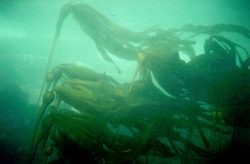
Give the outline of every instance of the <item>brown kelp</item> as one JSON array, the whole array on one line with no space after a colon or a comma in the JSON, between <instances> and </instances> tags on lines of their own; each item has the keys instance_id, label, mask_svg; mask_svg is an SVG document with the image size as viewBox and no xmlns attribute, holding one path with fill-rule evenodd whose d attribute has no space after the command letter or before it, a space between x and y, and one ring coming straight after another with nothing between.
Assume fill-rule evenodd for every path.
<instances>
[{"instance_id":1,"label":"brown kelp","mask_svg":"<svg viewBox=\"0 0 250 164\"><path fill-rule=\"evenodd\" d=\"M113 63L119 72L121 71L114 62L109 55L110 54L114 55L120 58L128 60L136 60L138 54L143 50L154 46L159 44L159 42L164 42L174 47L188 55L192 59L196 55L193 46L195 43L194 41L185 39L180 39L178 36L178 32L190 32L195 34L193 35L198 35L202 33L209 34L209 35L218 34L222 32L237 32L249 38L249 30L246 28L238 25L230 24L219 24L212 26L196 26L191 24L185 25L179 29L171 28L173 29L165 30L153 27L141 32L134 32L127 29L114 23L102 14L86 4L75 4L71 2L71 3L64 5L61 10L57 21L55 33L49 53L48 63L45 72L47 73L49 69L54 52L61 30L64 21L67 16L71 14L75 20L80 26L84 33L86 33L95 43L97 49L106 61ZM45 80L43 83L42 90L39 96L38 103L42 94L45 83Z\"/></svg>"},{"instance_id":2,"label":"brown kelp","mask_svg":"<svg viewBox=\"0 0 250 164\"><path fill-rule=\"evenodd\" d=\"M133 74L130 90L132 89L133 83L135 79L137 74L139 73L142 80L152 80L152 75L156 79L159 84L165 89L166 89L176 96L183 93L179 91L187 87L183 84L184 79L188 80L189 71L193 74L191 70L188 70L193 67L187 68L185 62L179 57L179 52L183 50L179 48L186 42L186 46L192 48L193 42L188 40L183 41L183 40L174 39L168 40L167 38L164 40L156 40L152 46L144 49L138 54L137 64L134 75ZM231 70L237 67L244 69L248 69L249 63L249 53L245 48L238 44L223 36L217 35L213 35L205 40L204 49L204 54L194 57L195 55L188 56L191 60L189 65L194 65L198 70L197 66L202 63L202 59L206 66L210 61L210 65L214 64L212 71L216 68L221 70L219 71ZM200 62L199 64L195 65L196 61ZM189 52L185 54L190 55ZM238 30L233 32L239 32Z\"/></svg>"},{"instance_id":3,"label":"brown kelp","mask_svg":"<svg viewBox=\"0 0 250 164\"><path fill-rule=\"evenodd\" d=\"M116 68L120 71L119 69L110 57L109 58L108 52L118 57L128 60L135 60L137 54L141 48L142 44L148 39L151 34L157 31L156 28L151 28L147 30L140 32L133 32L112 22L106 17L91 7L86 4L74 4L70 3L62 7L59 17L57 22L55 35L53 41L52 47L50 51L49 58L48 67L50 64L51 60L61 29L63 23L66 17L71 14L75 20L80 26L84 33L86 33L95 43L96 47L105 60L114 64ZM137 44L137 46L134 45Z\"/></svg>"},{"instance_id":4,"label":"brown kelp","mask_svg":"<svg viewBox=\"0 0 250 164\"><path fill-rule=\"evenodd\" d=\"M78 145L80 149L88 152L88 158L92 158L93 160L117 163L121 161L127 162L140 161L142 156L157 156L161 158L172 158L176 156L182 156L190 151L197 155L207 159L212 159L216 157L216 153L220 150L217 144L220 144L221 150L230 138L232 134L230 124L227 120L233 115L227 115L227 109L219 108L219 105L210 109L204 108L198 103L181 97L175 99L167 97L156 90L152 92L144 92L144 95L138 96L136 88L133 93L128 94L129 85L115 85L110 81L105 78L93 79L91 81L89 77L96 77L98 74L93 71L87 72L94 75L83 77L84 73L87 69L72 65L61 65L54 69L56 71L61 70L65 67L65 73L62 71L62 77L56 85L52 88L54 93L64 102L75 108L76 112L63 107L48 113L44 119L37 136L33 157L37 161L42 161L45 157L49 162L52 158L42 155L48 145L49 137L54 143L54 147L65 154L68 148L73 152L73 148L69 148L67 144L74 145ZM217 137L222 136L228 138L224 142L220 140L220 143L212 143L208 133L215 133ZM230 84L227 88L234 88ZM220 85L220 80L215 82ZM150 88L150 86L146 86L144 89ZM221 113L218 117L216 113ZM187 68L191 66L186 64ZM236 73L241 76L240 72ZM148 85L153 85L149 82ZM162 141L163 139L168 141ZM232 81L232 79L227 80Z\"/></svg>"},{"instance_id":5,"label":"brown kelp","mask_svg":"<svg viewBox=\"0 0 250 164\"><path fill-rule=\"evenodd\" d=\"M31 161L32 161L34 157L33 156L35 155L38 143L40 142L41 138L39 133L40 133L39 127L41 126L41 120L43 119L44 115L46 112L46 110L51 103L53 100L54 102L55 96L53 92L46 92L43 97L43 103L40 108L38 112L38 114L35 125L34 129L31 143L30 151L32 158L31 156Z\"/></svg>"},{"instance_id":6,"label":"brown kelp","mask_svg":"<svg viewBox=\"0 0 250 164\"><path fill-rule=\"evenodd\" d=\"M149 48L142 50L140 54L138 56L138 62L137 67L133 76L131 85L132 86L135 79L137 74L139 73L142 80L147 81L152 80L152 73L154 77L155 77L159 84L163 86L163 88L172 89L172 90L176 89L180 89L183 87L181 83L181 78L183 78L182 71L185 70L185 66L184 61L180 59L178 51L178 47L179 45L174 42L172 43L164 42L160 42ZM169 79L171 75L173 79L170 81ZM172 74L176 72L179 72L179 74ZM168 80L166 80L166 77L168 77ZM171 89L170 92L172 92Z\"/></svg>"},{"instance_id":7,"label":"brown kelp","mask_svg":"<svg viewBox=\"0 0 250 164\"><path fill-rule=\"evenodd\" d=\"M115 24L106 17L91 7L85 4L74 4L70 3L63 6L60 12L58 20L56 25L56 29L55 33L49 53L48 61L45 72L47 73L49 69L54 52L60 33L62 25L66 17L67 17L70 13L79 24L84 33L86 33L95 43L96 47L105 60L114 64L118 71L121 71L108 54L109 53L123 59L130 60L135 60L137 54L145 42L145 41L149 39L150 34L157 32L156 28L151 28L147 30L140 32L133 32L125 28ZM42 88L44 88L45 82L44 80ZM40 100L41 94L40 94L38 102Z\"/></svg>"},{"instance_id":8,"label":"brown kelp","mask_svg":"<svg viewBox=\"0 0 250 164\"><path fill-rule=\"evenodd\" d=\"M76 4L70 3L63 7L57 22L56 33L50 53L50 62L63 22L70 13L79 24L82 29L95 43L97 48L107 61L112 61L108 53L127 60L139 60L131 83L121 84L107 74L98 73L88 68L71 64L62 64L51 70L46 77L46 88L45 93L51 93L56 96L50 101L45 101L40 110L33 138L31 162L44 163L59 163L63 161L74 163L74 158L84 160L89 159L96 163L147 163L153 157L164 160L181 158L181 162L185 163L187 159L191 160L192 158L213 161L222 152L229 147L233 149L236 144L239 148L250 143L242 138L242 131L250 127L249 107L250 85L249 57L247 49L234 42L222 35L222 32L236 32L249 38L249 30L242 26L230 24L219 24L211 26L195 26L191 24L177 29L161 30L153 28L142 32L133 32L113 23L97 11L85 4ZM195 36L206 33L208 37L205 41L203 54L195 55ZM184 62L179 55L181 51L190 58L190 62ZM184 32L192 35L183 39ZM166 96L165 92L169 91L170 95ZM140 78L136 80L138 73Z\"/></svg>"}]
</instances>

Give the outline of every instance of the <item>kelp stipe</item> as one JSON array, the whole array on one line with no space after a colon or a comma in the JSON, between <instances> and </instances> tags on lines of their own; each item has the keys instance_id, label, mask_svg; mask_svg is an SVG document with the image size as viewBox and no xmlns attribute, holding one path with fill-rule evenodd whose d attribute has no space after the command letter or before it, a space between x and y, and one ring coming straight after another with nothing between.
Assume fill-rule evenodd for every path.
<instances>
[{"instance_id":1,"label":"kelp stipe","mask_svg":"<svg viewBox=\"0 0 250 164\"><path fill-rule=\"evenodd\" d=\"M49 51L48 61L46 66L45 73L47 75L49 68L50 67L55 48L59 37L62 25L65 19L69 14L71 10L71 3L64 5L61 10L59 16L58 20L57 21L55 34L53 39L51 47ZM37 103L39 104L42 94L43 93L46 81L46 76L45 76L41 89L39 96L38 101Z\"/></svg>"}]
</instances>

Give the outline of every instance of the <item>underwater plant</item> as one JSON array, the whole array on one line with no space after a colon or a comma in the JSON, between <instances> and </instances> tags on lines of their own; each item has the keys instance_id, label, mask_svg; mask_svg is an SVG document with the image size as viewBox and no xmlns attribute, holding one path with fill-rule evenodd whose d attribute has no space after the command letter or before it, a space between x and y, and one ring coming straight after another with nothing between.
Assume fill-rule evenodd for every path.
<instances>
[{"instance_id":1,"label":"underwater plant","mask_svg":"<svg viewBox=\"0 0 250 164\"><path fill-rule=\"evenodd\" d=\"M72 158L68 151L73 150L75 146L89 158L97 163L113 162L112 163L141 161L146 163L148 156L156 156L162 158L173 158L177 156L184 156L186 153L191 152L202 158L209 160L215 159L218 152L224 149L233 134L229 117L233 120L233 115L229 115L231 108L229 103L227 109L223 108L223 104L219 104L210 109L205 108L197 102L188 100L184 97L170 98L157 91L156 87L145 86L144 90L151 88L152 92L144 92L144 95L137 96L135 87L133 92L128 92L130 85L115 84L106 78L93 71L88 72L86 78L84 78L84 72L89 69L75 65L63 64L53 69L56 71L61 70L61 78L54 81L58 82L45 92L53 92L59 100L55 100L44 110L48 114L43 114L43 118L40 122L40 126L36 133L36 141L34 139L31 162L51 161L63 159L54 152L47 156L43 154L51 145L51 139L53 144L53 148L60 152L69 158ZM219 143L215 142L213 143L208 135L210 133L214 134ZM249 119L245 117L246 125L237 124L237 128L248 126ZM70 105L69 107L62 105L62 102ZM230 84L227 89L235 88ZM233 79L226 79L230 82L234 83ZM237 76L241 76L241 73L236 71ZM215 81L219 86L222 81ZM50 158L56 155L58 159ZM223 142L222 137L228 139ZM234 96L239 93L230 93ZM100 77L98 79L89 77ZM153 85L150 82L146 85ZM220 90L226 93L227 90ZM240 105L238 102L233 105ZM140 158L145 157L145 161ZM249 81L249 70L248 77L247 81ZM162 141L163 138L168 141ZM245 88L249 91L250 88Z\"/></svg>"},{"instance_id":2,"label":"underwater plant","mask_svg":"<svg viewBox=\"0 0 250 164\"><path fill-rule=\"evenodd\" d=\"M148 163L148 159L153 156L162 159L180 157L184 164L186 159L194 157L199 159L214 160L220 152L229 147L234 147L235 143L242 144L248 141L240 141L239 134L243 128L249 128L250 117L244 117L245 113L249 112L249 105L248 99L250 91L250 85L249 56L247 50L238 44L223 36L218 34L222 32L237 32L249 38L249 30L241 26L230 24L219 24L212 26L195 26L190 24L177 29L162 30L154 27L142 32L134 32L117 25L91 7L85 4L77 4L69 3L62 7L57 23L55 35L50 51L44 84L44 99L38 115L33 134L30 163L60 163L64 160L68 163L74 163L74 157L78 159L80 154L96 163ZM98 50L105 59L115 65L108 53L127 60L137 60L137 65L130 84L121 84L107 74L98 73L88 68L71 64L60 64L48 73L51 60L64 21L71 13L82 29L95 43ZM210 35L205 41L203 54L196 55L194 47L195 43L194 37L203 33ZM190 58L190 62L186 63L179 57L179 52L183 52ZM193 33L187 38L181 38L180 33ZM141 77L136 80L137 74ZM166 95L163 90L170 93ZM158 88L155 83L163 88Z\"/></svg>"},{"instance_id":3,"label":"underwater plant","mask_svg":"<svg viewBox=\"0 0 250 164\"><path fill-rule=\"evenodd\" d=\"M76 4L70 3L63 6L60 12L56 27L56 30L53 41L49 56L48 67L49 67L57 41L59 37L63 22L68 15L71 15L80 26L84 33L86 33L95 43L97 49L105 60L114 64L118 71L120 71L118 67L110 57L109 58L108 52L113 55L128 60L135 60L137 54L141 48L150 37L150 34L154 33L158 30L154 27L153 27L141 32L133 32L112 22L106 17L99 12L94 9L86 4Z\"/></svg>"}]
</instances>

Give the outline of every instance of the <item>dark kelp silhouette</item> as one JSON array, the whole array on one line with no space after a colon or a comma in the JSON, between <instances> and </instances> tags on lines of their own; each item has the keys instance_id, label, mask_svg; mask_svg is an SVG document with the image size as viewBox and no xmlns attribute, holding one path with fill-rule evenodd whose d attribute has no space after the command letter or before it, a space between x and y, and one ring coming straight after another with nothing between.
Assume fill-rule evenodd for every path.
<instances>
[{"instance_id":1,"label":"dark kelp silhouette","mask_svg":"<svg viewBox=\"0 0 250 164\"><path fill-rule=\"evenodd\" d=\"M97 49L106 61L113 63L119 72L121 71L114 62L109 55L109 53L123 59L128 60L136 60L139 53L144 49L149 48L162 42L167 44L172 47L171 49L175 48L187 54L191 58L195 57L195 52L193 46L196 43L187 39L179 39L176 35L177 32L191 32L195 34L193 35L198 35L202 33L213 35L223 32L236 32L241 34L248 38L249 38L249 30L241 26L232 24L219 24L212 26L196 26L191 24L185 25L179 29L174 29L164 30L154 27L152 27L144 31L140 32L133 32L125 28L114 23L102 14L86 4L76 4L70 3L63 6L60 12L59 17L57 21L55 34L53 40L51 48L50 48L48 61L45 72L47 73L49 69L54 52L61 30L64 21L67 16L71 14L74 19L80 26L84 33L86 33L95 43ZM42 88L44 88L45 82L44 80ZM39 103L41 93L38 100Z\"/></svg>"},{"instance_id":2,"label":"dark kelp silhouette","mask_svg":"<svg viewBox=\"0 0 250 164\"><path fill-rule=\"evenodd\" d=\"M33 136L30 162L44 163L49 162L61 162L63 158L59 156L55 159L49 157L56 157L53 149L57 149L68 161L74 163L72 157L80 152L84 154L86 158L98 163L117 163L148 162L148 156L156 156L160 158L167 158L180 157L182 162L195 156L210 161L215 160L228 147L232 148L236 147L240 148L250 143L241 139L242 128L250 128L249 112L250 78L249 66L250 62L248 51L243 47L220 34L222 32L237 32L249 39L249 30L242 26L231 24L219 24L211 26L197 26L190 24L177 29L173 28L166 30L152 28L142 32L133 32L115 24L97 11L85 4L70 4L63 6L58 19L55 35L50 53L46 72L48 71L52 56L60 33L61 27L66 17L71 14L79 24L83 31L93 40L104 59L113 63L112 59L107 55L108 53L127 60L137 60L138 64L132 78L132 82L128 84L120 84L111 77L105 74L101 74L87 68L70 64L59 65L46 75L44 95L44 101L39 112ZM196 55L194 46L196 42L194 37L200 34L207 34L209 38L205 40L204 54ZM181 51L190 58L190 62L186 63L178 56ZM191 36L182 39L181 34L191 32ZM209 137L208 133L213 134L214 138ZM137 74L141 78L136 81ZM47 95L52 95L50 99L47 99ZM162 88L156 87L156 82ZM69 104L64 106L62 102Z\"/></svg>"},{"instance_id":3,"label":"dark kelp silhouette","mask_svg":"<svg viewBox=\"0 0 250 164\"><path fill-rule=\"evenodd\" d=\"M95 43L96 47L105 60L114 64L116 68L120 71L119 69L112 59L109 57L108 52L121 58L128 60L136 60L136 54L140 51L141 47L151 34L158 30L154 27L148 29L148 30L140 32L133 32L112 22L106 17L91 7L85 4L67 4L63 6L60 12L56 27L56 30L54 38L49 57L49 64L50 64L57 41L61 31L62 25L66 17L71 14L74 19L80 26L84 33L86 33Z\"/></svg>"}]
</instances>

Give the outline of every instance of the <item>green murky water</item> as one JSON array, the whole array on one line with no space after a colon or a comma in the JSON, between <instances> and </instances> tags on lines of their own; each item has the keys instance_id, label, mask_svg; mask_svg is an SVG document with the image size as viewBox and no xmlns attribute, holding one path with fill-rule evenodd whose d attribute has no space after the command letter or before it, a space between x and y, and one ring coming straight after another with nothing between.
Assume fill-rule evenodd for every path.
<instances>
[{"instance_id":1,"label":"green murky water","mask_svg":"<svg viewBox=\"0 0 250 164\"><path fill-rule=\"evenodd\" d=\"M69 4L67 9L61 10L64 5L70 2L66 0L1 0L0 5L0 158L0 163L26 163L30 161L34 163L78 163L76 161L98 163L213 163L248 160L250 144L249 119L250 74L249 67L250 34L249 11L250 3L246 0L203 0L199 1L191 0L116 0L104 1L92 0L76 1ZM37 103L46 71L60 71L60 81L48 89L62 99L58 112L51 112L52 107L44 108L46 114L41 114L41 122L37 123L41 102ZM52 44L55 34L61 31L54 48ZM48 65L49 54L53 55ZM136 67L140 69L135 76ZM59 14L63 10L67 15ZM52 83L56 79L53 74ZM34 130L36 123L38 128Z\"/></svg>"}]
</instances>

